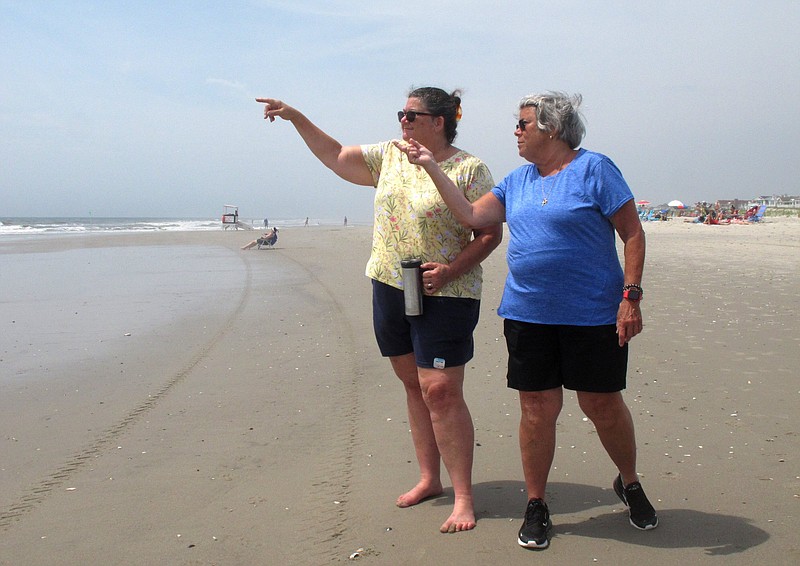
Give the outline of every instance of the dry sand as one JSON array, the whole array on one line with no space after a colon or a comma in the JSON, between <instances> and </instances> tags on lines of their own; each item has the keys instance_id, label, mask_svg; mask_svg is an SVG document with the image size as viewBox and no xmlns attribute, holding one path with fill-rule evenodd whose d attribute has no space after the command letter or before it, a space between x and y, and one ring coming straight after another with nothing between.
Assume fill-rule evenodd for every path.
<instances>
[{"instance_id":1,"label":"dry sand","mask_svg":"<svg viewBox=\"0 0 800 566\"><path fill-rule=\"evenodd\" d=\"M394 499L417 480L401 387L373 343L369 284L363 273L370 246L369 227L283 229L277 249L240 251L252 232L205 232L45 238L0 244L1 283L17 295L0 297L0 564L217 564L230 565L350 563L352 553L361 564L662 564L799 564L800 454L799 309L800 219L768 219L758 226L702 226L673 221L647 224L648 258L645 273L645 332L633 341L626 400L634 412L643 485L660 513L660 528L649 532L634 531L610 486L616 472L569 394L558 427L558 447L548 492L554 527L550 549L538 553L519 548L515 540L526 501L516 438L519 409L514 392L505 388L505 350L497 308L505 276L504 245L487 260L482 318L476 336L476 358L468 365L466 391L476 430L474 477L478 526L474 531L446 536L437 531L452 506L452 492L407 510L394 507ZM90 253L95 265L115 265L112 251L122 259L104 277L128 274L95 290L90 276L75 282L53 280L41 266ZM23 263L38 280L22 286L8 282L9 266ZM156 257L149 270L134 259L139 251Z\"/></svg>"}]
</instances>

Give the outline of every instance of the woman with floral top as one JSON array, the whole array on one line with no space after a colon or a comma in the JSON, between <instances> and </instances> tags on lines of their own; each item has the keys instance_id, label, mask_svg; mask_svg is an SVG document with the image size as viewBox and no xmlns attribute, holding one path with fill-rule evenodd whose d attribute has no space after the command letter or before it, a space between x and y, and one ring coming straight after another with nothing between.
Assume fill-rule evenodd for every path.
<instances>
[{"instance_id":1,"label":"woman with floral top","mask_svg":"<svg viewBox=\"0 0 800 566\"><path fill-rule=\"evenodd\" d=\"M323 132L299 111L277 99L261 98L255 100L265 104L264 117L272 122L277 117L290 121L317 159L342 178L356 184L376 188L372 250L366 271L373 284L373 320L376 338L382 355L387 357L405 389L411 433L420 469L420 480L411 490L399 496L395 504L405 508L443 493L439 461L443 461L452 482L455 497L453 512L440 528L441 533L471 530L476 524L473 504L471 475L474 445L474 430L471 416L463 396L464 369L473 354L472 332L478 322L482 274L480 264L501 242L502 230L499 222L472 230L464 228L449 211L427 173L420 167L409 163L407 156L390 141L369 145L344 146ZM432 150L435 159L467 199L474 202L494 186L490 172L483 162L453 145L461 112L459 91L449 94L438 88L426 87L413 90L398 115L404 140L416 139ZM405 316L401 259L422 258L423 312L420 316Z\"/></svg>"}]
</instances>

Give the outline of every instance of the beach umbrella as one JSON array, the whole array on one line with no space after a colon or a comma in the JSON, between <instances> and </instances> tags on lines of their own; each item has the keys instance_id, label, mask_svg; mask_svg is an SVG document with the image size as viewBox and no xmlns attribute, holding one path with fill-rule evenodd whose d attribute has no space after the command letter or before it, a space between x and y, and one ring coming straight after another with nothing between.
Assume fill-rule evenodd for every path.
<instances>
[{"instance_id":1,"label":"beach umbrella","mask_svg":"<svg viewBox=\"0 0 800 566\"><path fill-rule=\"evenodd\" d=\"M636 204L639 206L646 206L650 204L650 201L645 200L641 200L636 202Z\"/></svg>"},{"instance_id":2,"label":"beach umbrella","mask_svg":"<svg viewBox=\"0 0 800 566\"><path fill-rule=\"evenodd\" d=\"M681 201L677 200L673 200L668 203L668 206L681 209L685 208L685 206Z\"/></svg>"}]
</instances>

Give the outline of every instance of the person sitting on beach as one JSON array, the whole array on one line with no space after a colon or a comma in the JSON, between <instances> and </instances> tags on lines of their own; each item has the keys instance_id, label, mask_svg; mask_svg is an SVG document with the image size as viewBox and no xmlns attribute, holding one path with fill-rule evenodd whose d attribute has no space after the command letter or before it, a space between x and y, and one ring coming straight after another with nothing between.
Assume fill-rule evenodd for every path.
<instances>
[{"instance_id":1,"label":"person sitting on beach","mask_svg":"<svg viewBox=\"0 0 800 566\"><path fill-rule=\"evenodd\" d=\"M264 233L261 238L256 239L241 247L242 250L247 250L258 245L259 246L266 245L272 247L277 241L278 235L278 231L277 227L273 227L268 233Z\"/></svg>"},{"instance_id":2,"label":"person sitting on beach","mask_svg":"<svg viewBox=\"0 0 800 566\"><path fill-rule=\"evenodd\" d=\"M711 225L715 225L719 224L718 215L717 210L711 209L705 219L703 224Z\"/></svg>"},{"instance_id":3,"label":"person sitting on beach","mask_svg":"<svg viewBox=\"0 0 800 566\"><path fill-rule=\"evenodd\" d=\"M265 236L264 238L259 240L257 244L262 245L272 246L277 242L278 236L278 227L273 227L270 233Z\"/></svg>"},{"instance_id":4,"label":"person sitting on beach","mask_svg":"<svg viewBox=\"0 0 800 566\"><path fill-rule=\"evenodd\" d=\"M482 275L480 263L501 243L503 226L495 221L470 230L464 227L449 212L430 179L390 141L367 145L342 146L296 109L275 98L257 98L264 105L264 118L274 122L277 117L290 122L316 157L340 177L354 184L375 187L373 245L366 273L372 280L373 325L378 346L404 387L412 439L420 470L420 479L414 488L398 497L395 505L406 508L443 493L439 464L443 461L451 480L455 497L452 513L440 527L441 533L470 530L476 526L471 479L475 441L473 421L463 395L465 364L474 356L473 332L479 317ZM461 112L460 93L425 86L409 92L404 108L397 113L404 140L417 139L430 148L445 174L455 182L460 194L472 202L490 191L494 183L485 163L453 145ZM417 317L405 315L401 260L414 257L422 258L423 313Z\"/></svg>"}]
</instances>

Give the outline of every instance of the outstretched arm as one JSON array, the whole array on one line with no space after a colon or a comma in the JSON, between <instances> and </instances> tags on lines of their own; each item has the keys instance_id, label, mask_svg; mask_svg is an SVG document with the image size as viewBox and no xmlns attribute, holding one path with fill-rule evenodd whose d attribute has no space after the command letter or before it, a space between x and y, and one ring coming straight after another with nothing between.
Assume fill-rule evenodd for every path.
<instances>
[{"instance_id":1,"label":"outstretched arm","mask_svg":"<svg viewBox=\"0 0 800 566\"><path fill-rule=\"evenodd\" d=\"M468 200L455 184L442 170L434 158L432 152L414 139L411 139L407 142L395 140L394 145L408 156L409 162L424 168L434 183L448 208L465 227L474 229L499 224L505 221L505 208L499 200L491 193L487 193L473 203Z\"/></svg>"},{"instance_id":2,"label":"outstretched arm","mask_svg":"<svg viewBox=\"0 0 800 566\"><path fill-rule=\"evenodd\" d=\"M364 160L359 146L343 146L315 125L304 115L296 109L276 99L266 98L256 98L257 102L264 104L264 118L274 122L277 116L292 123L295 128L314 155L326 166L342 178L355 184L373 186L373 178Z\"/></svg>"}]
</instances>

